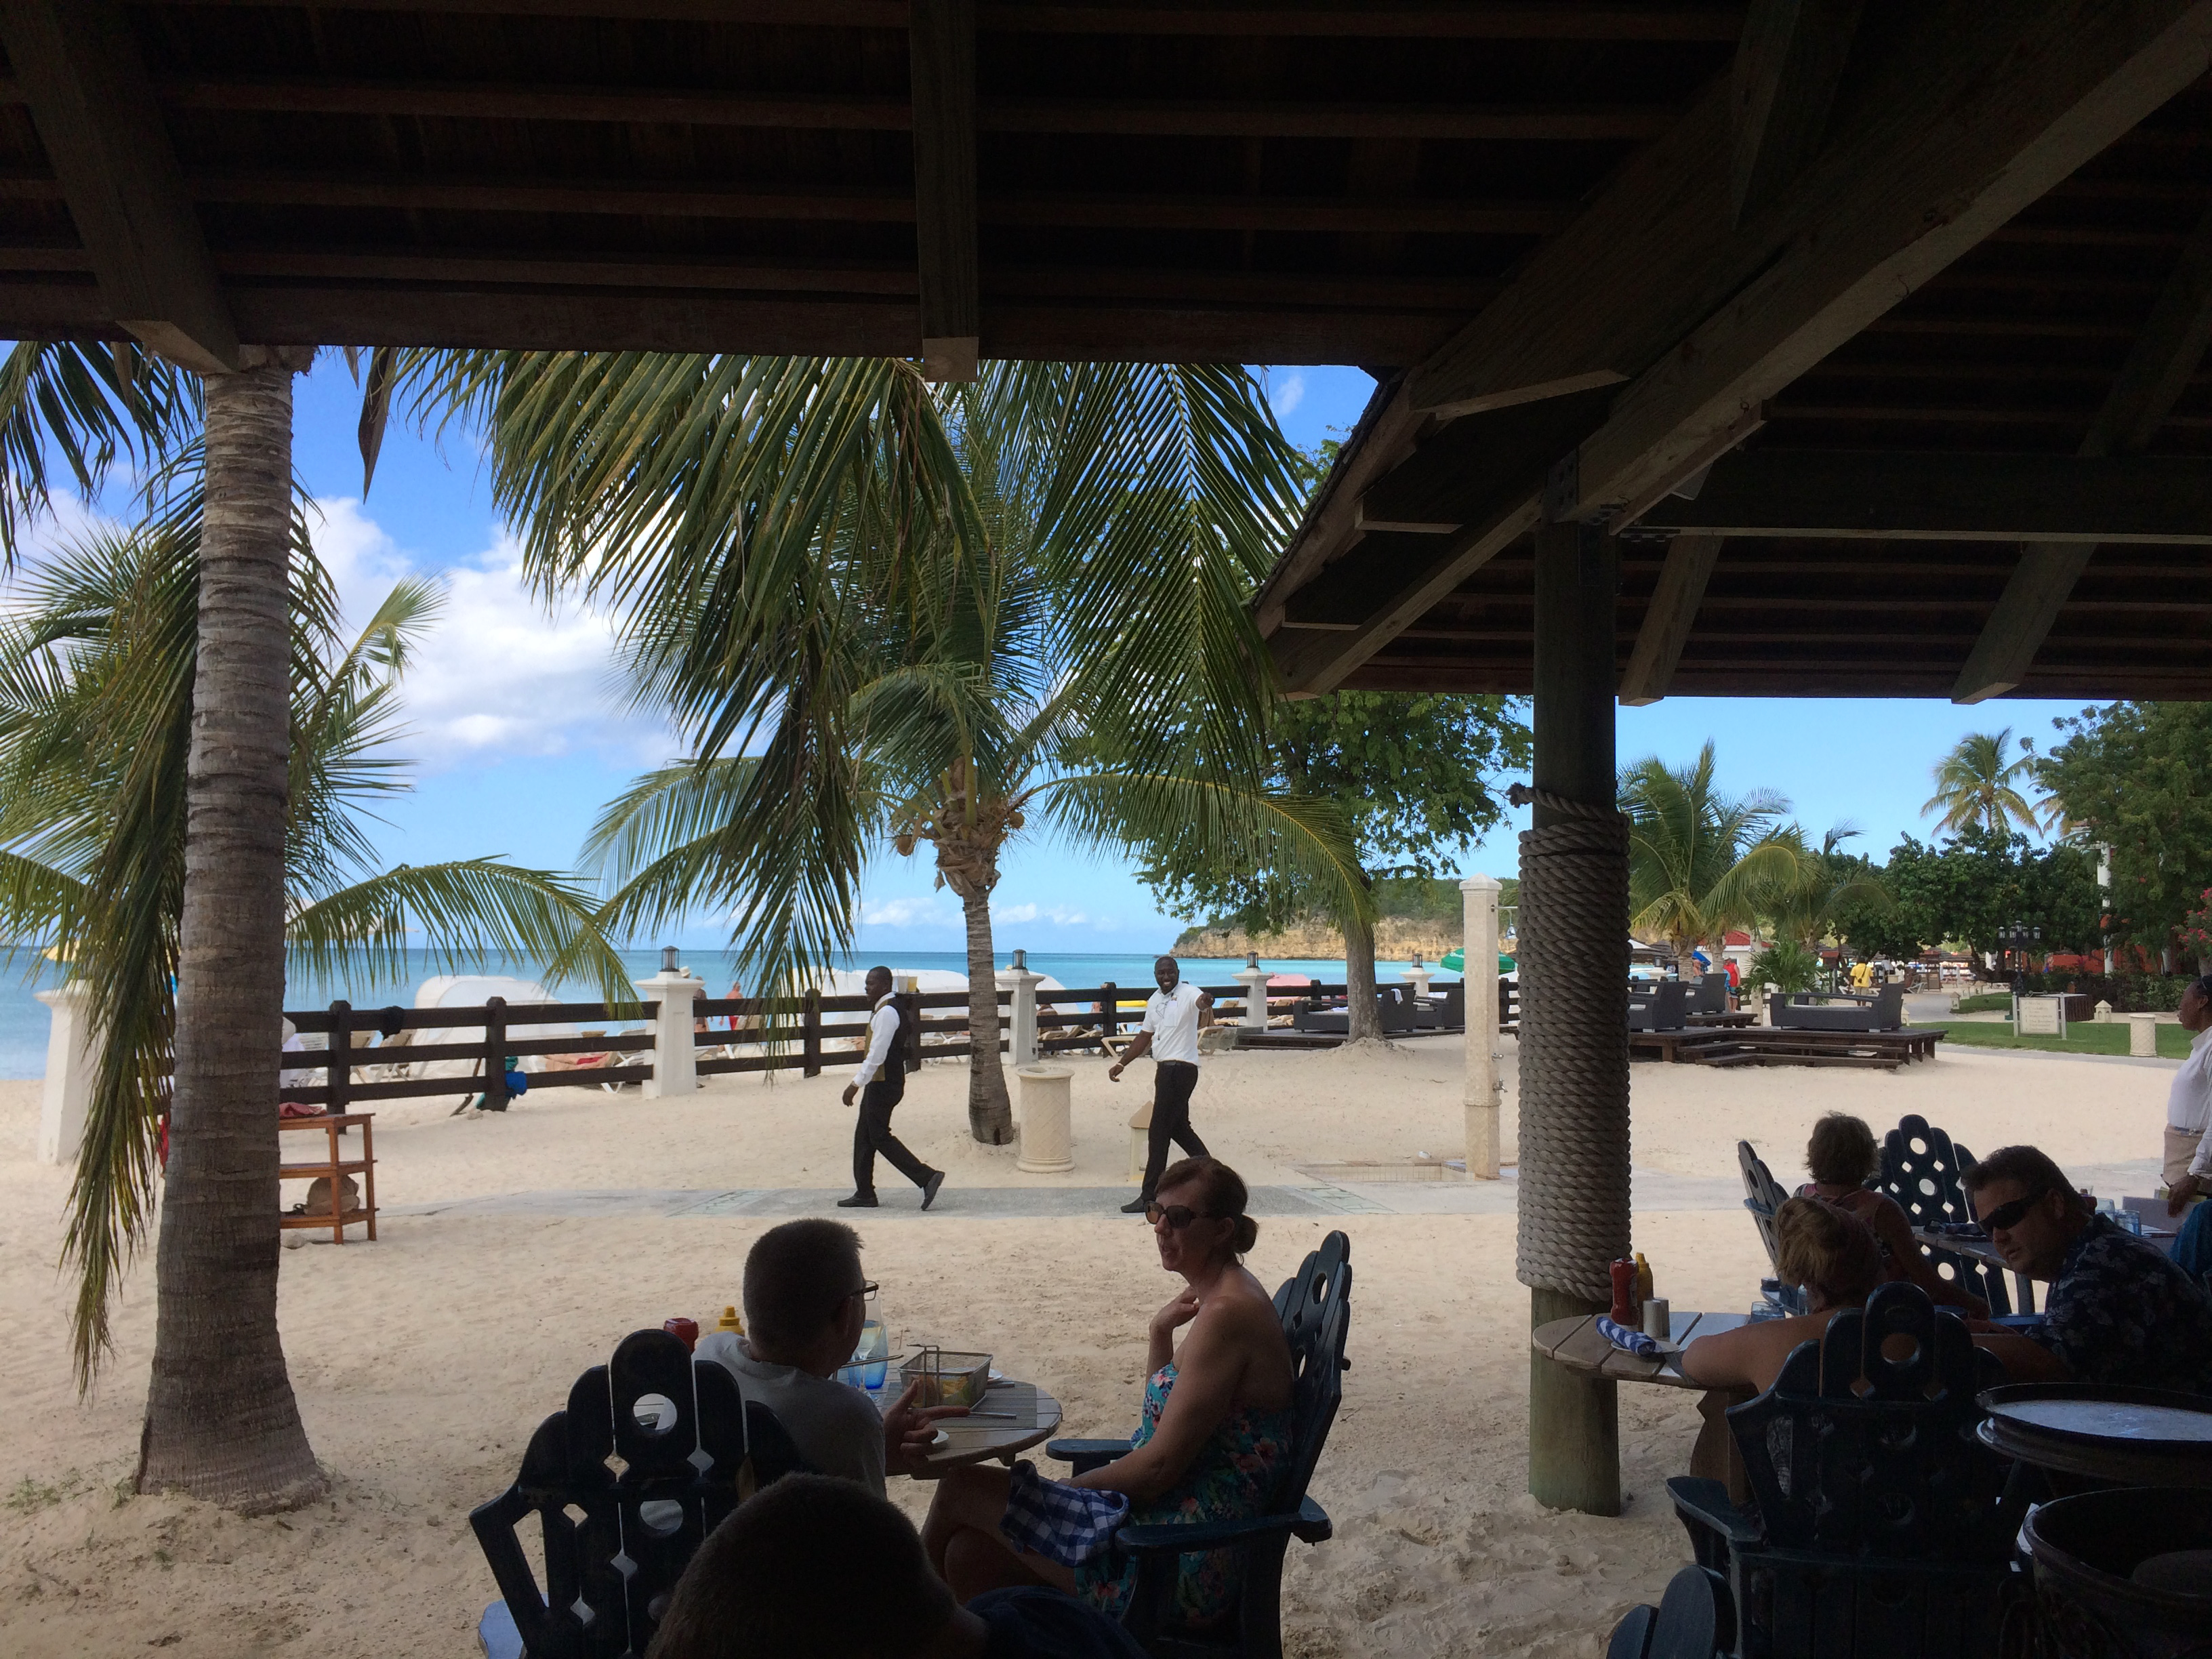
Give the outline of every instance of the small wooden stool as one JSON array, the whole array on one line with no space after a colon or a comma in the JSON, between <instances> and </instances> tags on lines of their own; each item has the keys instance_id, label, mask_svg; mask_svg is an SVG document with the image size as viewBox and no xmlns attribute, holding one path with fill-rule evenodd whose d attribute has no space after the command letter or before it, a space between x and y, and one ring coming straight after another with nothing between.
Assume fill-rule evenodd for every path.
<instances>
[{"instance_id":1,"label":"small wooden stool","mask_svg":"<svg viewBox=\"0 0 2212 1659\"><path fill-rule=\"evenodd\" d=\"M1146 1170L1148 1154L1149 1130L1153 1109L1152 1102L1148 1099L1129 1120L1131 1133L1128 1180L1133 1183L1141 1182Z\"/></svg>"}]
</instances>

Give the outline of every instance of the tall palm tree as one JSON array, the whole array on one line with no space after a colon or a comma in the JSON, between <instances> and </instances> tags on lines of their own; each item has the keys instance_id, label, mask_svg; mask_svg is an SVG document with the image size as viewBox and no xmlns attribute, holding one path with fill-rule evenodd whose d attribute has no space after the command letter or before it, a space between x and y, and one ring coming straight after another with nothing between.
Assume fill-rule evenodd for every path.
<instances>
[{"instance_id":1,"label":"tall palm tree","mask_svg":"<svg viewBox=\"0 0 2212 1659\"><path fill-rule=\"evenodd\" d=\"M1217 372L989 369L975 386L934 398L904 363L781 365L768 372L793 404L773 431L731 433L700 452L700 473L750 465L767 532L675 554L632 580L627 659L641 695L671 707L696 738L696 759L650 775L605 812L589 854L619 886L607 915L623 932L726 902L748 919L739 946L757 981L786 981L830 960L850 941L859 875L872 846L933 850L939 881L962 901L969 957L971 1133L989 1144L1012 1138L1012 1114L1000 1060L990 901L1006 845L1026 830L1080 845L1129 847L1200 825L1220 844L1343 887L1358 882L1342 813L1262 788L1249 769L1253 743L1229 715L1255 664L1237 604L1267 544L1273 473L1249 490L1220 451L1227 435L1264 444L1264 406L1239 401L1242 380ZM852 447L816 477L792 479L780 471L833 422ZM690 480L662 477L668 520L691 513ZM593 508L635 531L626 493Z\"/></svg>"},{"instance_id":2,"label":"tall palm tree","mask_svg":"<svg viewBox=\"0 0 2212 1659\"><path fill-rule=\"evenodd\" d=\"M1801 828L1793 823L1777 832L1777 838L1788 842L1798 854L1798 875L1768 891L1761 910L1781 939L1811 949L1829 932L1838 907L1862 903L1885 910L1893 907L1894 899L1880 882L1865 875L1841 854L1843 844L1863 832L1848 823L1830 828L1816 849Z\"/></svg>"},{"instance_id":3,"label":"tall palm tree","mask_svg":"<svg viewBox=\"0 0 2212 1659\"><path fill-rule=\"evenodd\" d=\"M1937 791L1921 808L1923 815L1941 811L1938 832L1956 833L1977 825L1999 836L2033 828L2038 815L2021 791L2021 783L2035 780L2037 767L2033 753L2024 753L2017 761L2007 758L2012 732L2008 727L1996 733L1971 733L1962 738L1932 770Z\"/></svg>"},{"instance_id":4,"label":"tall palm tree","mask_svg":"<svg viewBox=\"0 0 2212 1659\"><path fill-rule=\"evenodd\" d=\"M18 608L0 628L0 936L53 939L89 991L101 1055L71 1192L64 1251L80 1276L73 1335L80 1382L88 1383L107 1343L107 1311L124 1264L143 1237L152 1210L156 1126L166 1106L174 1111L159 1262L163 1310L141 1479L258 1509L319 1490L275 1336L276 1187L270 1089L286 962L319 973L395 970L414 923L444 955L505 947L578 963L619 985L621 965L592 930L588 895L544 873L484 859L378 872L359 817L364 801L404 785L404 762L391 758L398 677L440 598L428 584L402 583L349 646L337 639L335 598L284 487L286 568L265 586L280 605L278 786L275 826L277 978L266 988L270 1047L246 1054L237 1087L252 1106L236 1121L191 1106L184 1060L204 1012L188 1001L192 953L183 947L191 862L204 842L188 787L207 677L202 620L215 532L188 454L169 473L176 494L140 532L71 544L21 586ZM243 908L252 878L225 887L224 904ZM236 1182L268 1150L268 1178Z\"/></svg>"},{"instance_id":5,"label":"tall palm tree","mask_svg":"<svg viewBox=\"0 0 2212 1659\"><path fill-rule=\"evenodd\" d=\"M1623 769L1617 793L1631 822L1630 878L1632 930L1667 940L1685 977L1691 976L1699 945L1723 940L1729 927L1748 927L1775 897L1806 878L1808 849L1777 825L1790 803L1777 793L1763 790L1731 799L1715 787L1715 745L1709 740L1691 766L1674 770L1653 756Z\"/></svg>"}]
</instances>

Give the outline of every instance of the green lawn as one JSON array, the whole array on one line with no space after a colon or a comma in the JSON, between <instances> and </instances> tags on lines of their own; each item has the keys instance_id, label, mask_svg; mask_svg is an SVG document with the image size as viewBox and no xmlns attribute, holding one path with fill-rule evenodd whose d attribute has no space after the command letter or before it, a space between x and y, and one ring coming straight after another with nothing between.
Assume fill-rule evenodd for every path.
<instances>
[{"instance_id":1,"label":"green lawn","mask_svg":"<svg viewBox=\"0 0 2212 1659\"><path fill-rule=\"evenodd\" d=\"M1915 1024L1914 1029L1939 1029L1946 1031L1945 1045L1984 1046L2077 1054L2125 1055L2129 1051L2130 1027L2124 1020L2104 1025L2087 1023L2072 1024L2066 1040L2045 1036L2015 1036L2009 1024L1960 1021ZM2155 1027L2157 1054L2162 1058L2180 1059L2187 1056L2191 1034L2176 1024L2164 1023Z\"/></svg>"},{"instance_id":2,"label":"green lawn","mask_svg":"<svg viewBox=\"0 0 2212 1659\"><path fill-rule=\"evenodd\" d=\"M2008 992L1969 995L1960 998L1956 1004L1954 1012L1960 1014L2002 1012L2009 1014L2011 1000Z\"/></svg>"}]
</instances>

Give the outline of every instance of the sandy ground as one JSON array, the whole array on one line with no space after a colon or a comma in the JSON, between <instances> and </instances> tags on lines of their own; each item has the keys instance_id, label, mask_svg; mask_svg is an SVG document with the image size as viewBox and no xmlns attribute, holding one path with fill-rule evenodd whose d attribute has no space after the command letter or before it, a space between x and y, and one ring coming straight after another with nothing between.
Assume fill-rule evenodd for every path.
<instances>
[{"instance_id":1,"label":"sandy ground","mask_svg":"<svg viewBox=\"0 0 2212 1659\"><path fill-rule=\"evenodd\" d=\"M302 1247L283 1255L282 1322L304 1420L337 1488L331 1502L285 1517L244 1521L191 1501L127 1496L152 1341L150 1267L134 1273L120 1309L118 1350L93 1399L78 1401L65 1363L65 1288L55 1272L65 1175L30 1162L38 1085L0 1083L0 1389L11 1423L0 1444L0 1651L19 1659L67 1655L466 1655L492 1585L465 1516L510 1481L531 1429L626 1330L734 1299L742 1255L765 1223L741 1218L390 1217L375 1247ZM1627 1387L1620 1399L1627 1513L1617 1521L1547 1512L1525 1496L1526 1293L1514 1282L1511 1216L1384 1214L1263 1222L1253 1270L1276 1281L1334 1224L1351 1234L1357 1279L1346 1400L1314 1487L1339 1524L1334 1542L1291 1555L1285 1617L1292 1655L1595 1655L1622 1608L1655 1595L1686 1553L1662 1482L1684 1468L1696 1420L1688 1393ZM532 1095L504 1117L452 1120L412 1104L379 1115L380 1197L390 1206L554 1188L836 1188L846 1178L851 1121L836 1073L811 1081L724 1083L679 1107L593 1091ZM1073 1434L1126 1431L1138 1396L1146 1318L1171 1291L1139 1230L1124 1218L981 1219L917 1214L893 1177L860 1228L895 1329L992 1349L1006 1369L1053 1389ZM1960 1055L1895 1073L1639 1066L1635 1073L1636 1163L1675 1175L1732 1178L1738 1137L1753 1139L1785 1182L1820 1111L1856 1109L1880 1127L1917 1110L1978 1149L2034 1139L2067 1164L2117 1163L2155 1156L2167 1079L2164 1069L2039 1056ZM1228 1056L1209 1065L1197 1102L1200 1127L1254 1184L1298 1184L1298 1164L1458 1151L1460 1051L1453 1040L1386 1053ZM898 1130L959 1184L1118 1185L1141 1081L1109 1086L1097 1060L1075 1060L1076 1173L1037 1178L965 1136L965 1069L932 1065L911 1083ZM1677 1308L1747 1306L1764 1261L1740 1211L1639 1212L1635 1234ZM927 1491L908 1484L900 1495L918 1514Z\"/></svg>"}]
</instances>

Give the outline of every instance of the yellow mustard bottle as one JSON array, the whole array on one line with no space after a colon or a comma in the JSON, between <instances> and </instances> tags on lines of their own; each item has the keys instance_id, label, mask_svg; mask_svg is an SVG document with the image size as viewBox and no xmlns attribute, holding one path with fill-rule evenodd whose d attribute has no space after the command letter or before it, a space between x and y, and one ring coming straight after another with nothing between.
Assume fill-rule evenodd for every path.
<instances>
[{"instance_id":1,"label":"yellow mustard bottle","mask_svg":"<svg viewBox=\"0 0 2212 1659\"><path fill-rule=\"evenodd\" d=\"M733 1305L726 1305L714 1328L718 1331L730 1332L741 1336L744 1332L737 1308Z\"/></svg>"},{"instance_id":2,"label":"yellow mustard bottle","mask_svg":"<svg viewBox=\"0 0 2212 1659\"><path fill-rule=\"evenodd\" d=\"M1652 1270L1644 1254L1640 1251L1633 1254L1637 1269L1637 1283L1639 1304L1652 1298L1654 1292L1654 1282Z\"/></svg>"}]
</instances>

